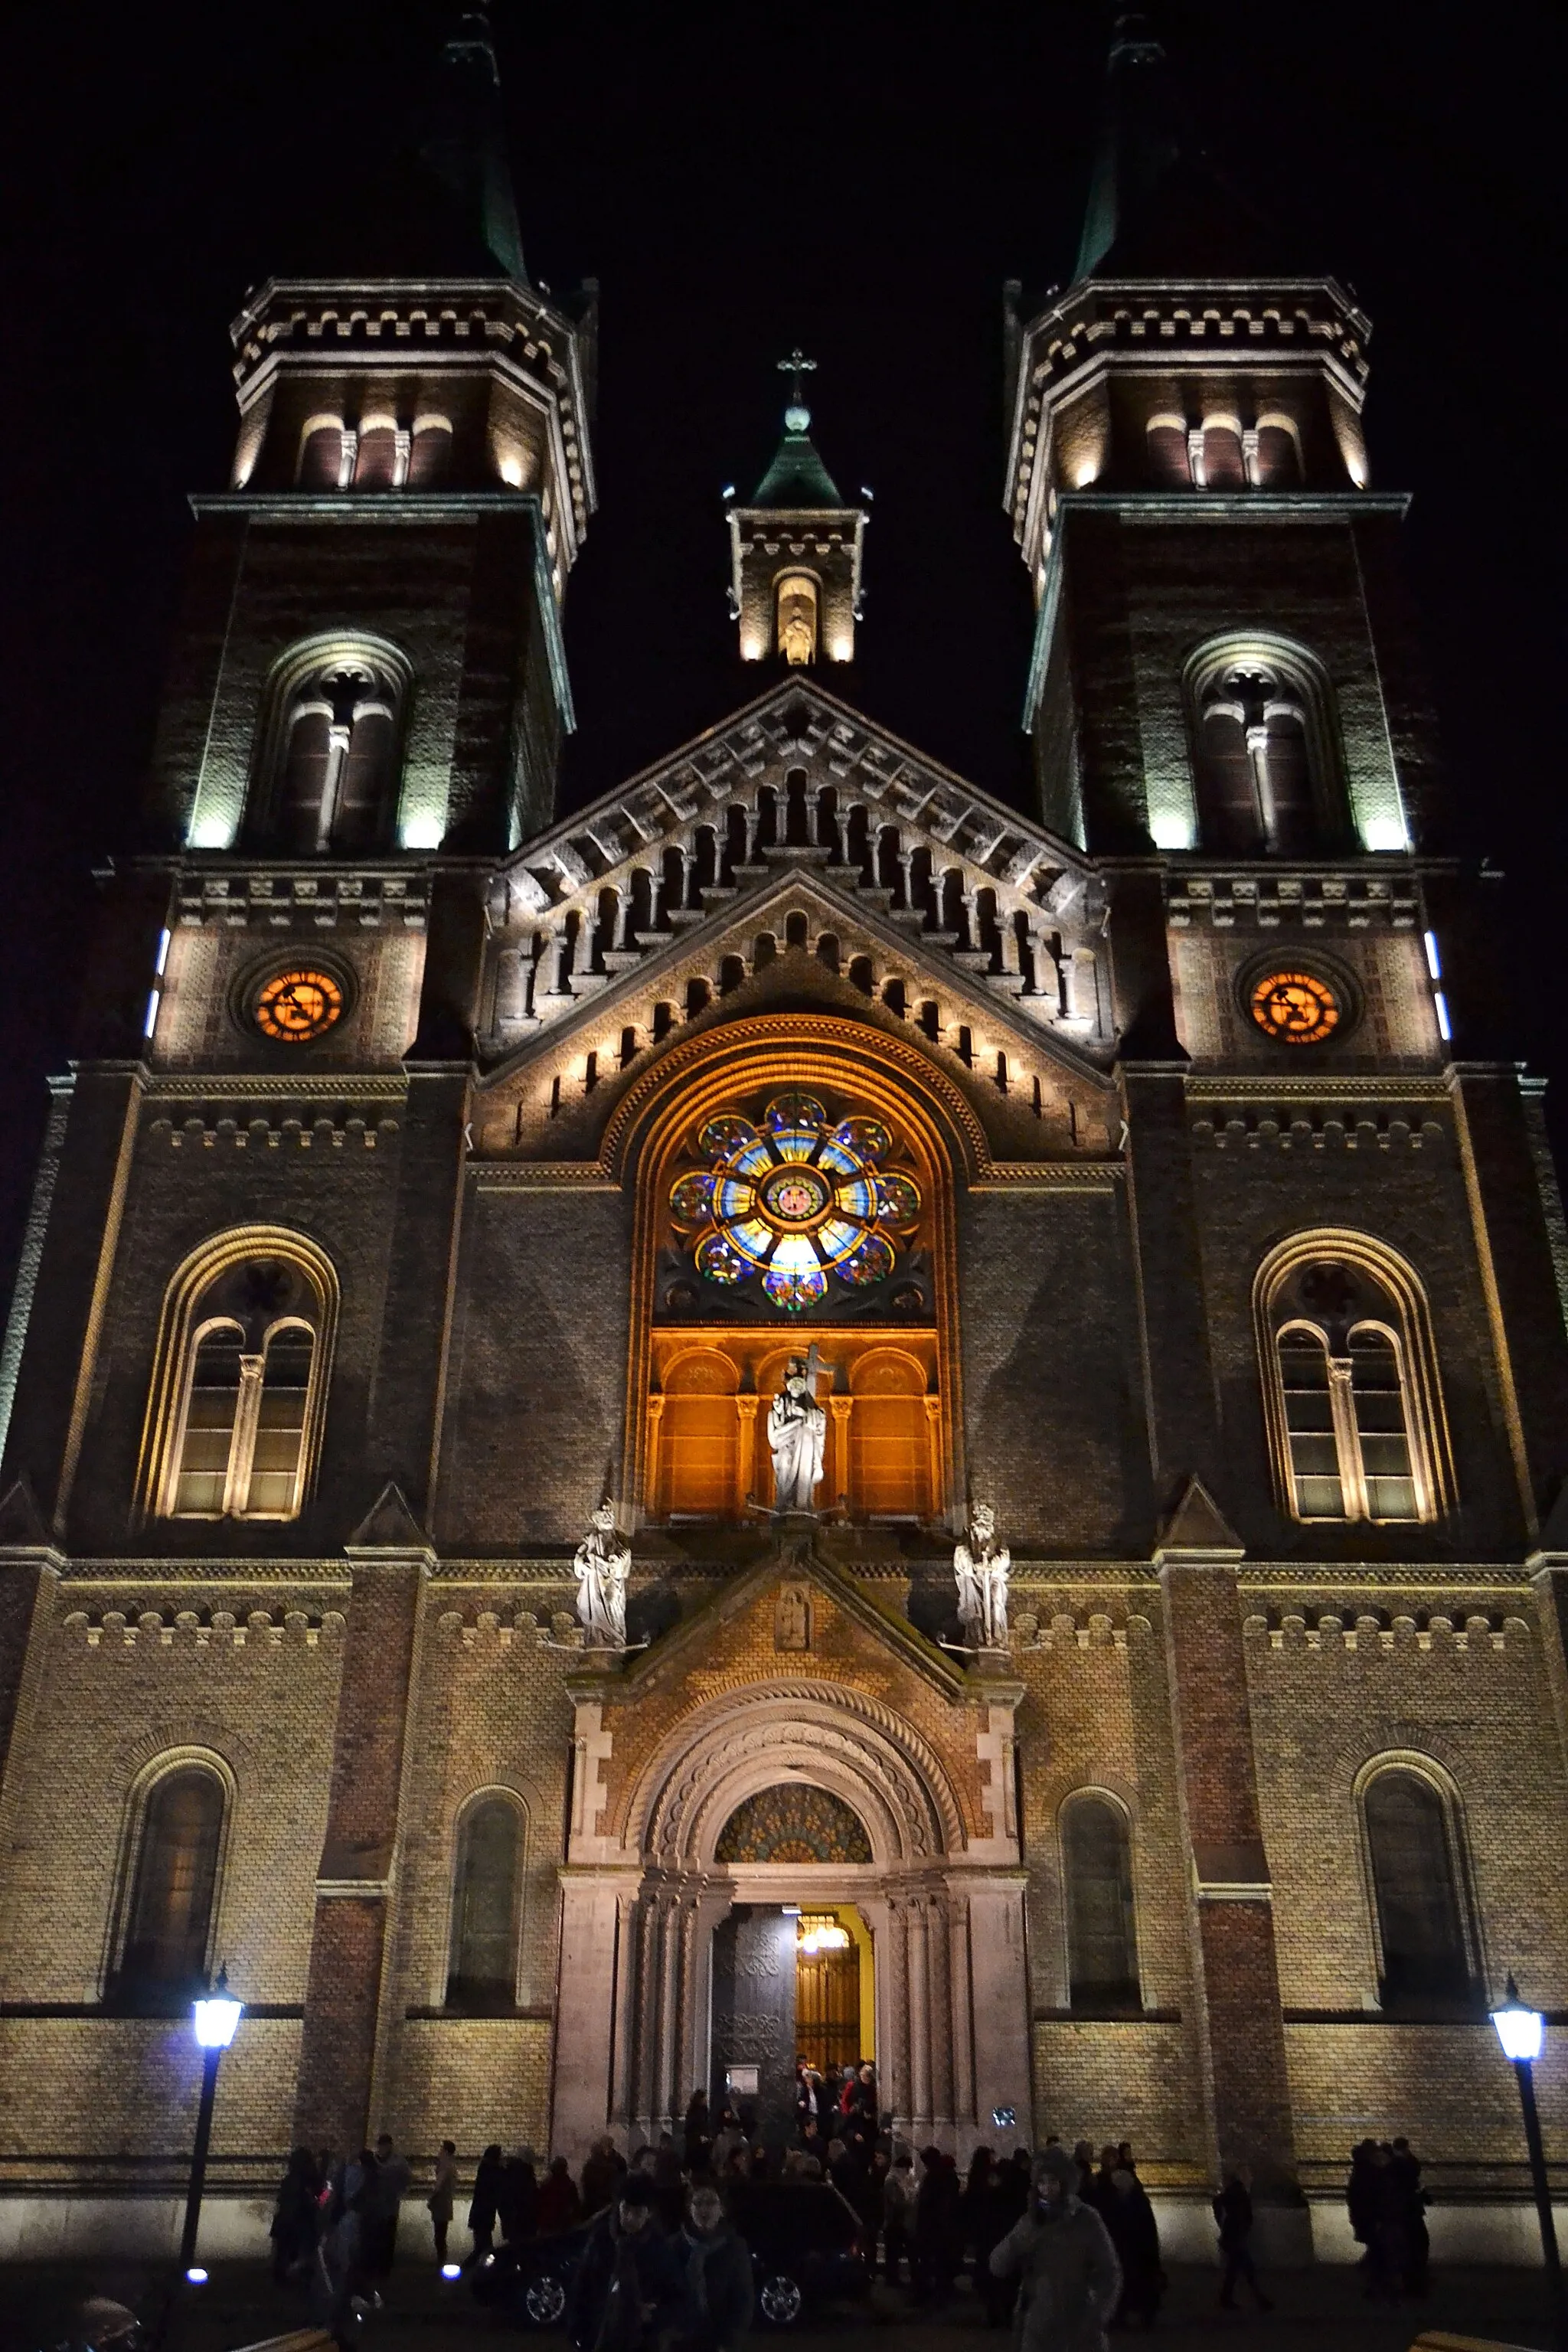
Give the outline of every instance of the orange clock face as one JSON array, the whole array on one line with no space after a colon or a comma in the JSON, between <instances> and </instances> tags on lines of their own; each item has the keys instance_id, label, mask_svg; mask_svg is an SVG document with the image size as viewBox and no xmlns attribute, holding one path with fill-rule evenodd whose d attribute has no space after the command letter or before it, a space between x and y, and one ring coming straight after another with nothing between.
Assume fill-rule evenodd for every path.
<instances>
[{"instance_id":1,"label":"orange clock face","mask_svg":"<svg viewBox=\"0 0 1568 2352\"><path fill-rule=\"evenodd\" d=\"M1250 989L1248 1000L1252 1018L1268 1039L1289 1045L1309 1045L1322 1042L1332 1035L1342 1021L1342 1009L1332 988L1316 974L1296 971L1269 972L1258 980Z\"/></svg>"},{"instance_id":2,"label":"orange clock face","mask_svg":"<svg viewBox=\"0 0 1568 2352\"><path fill-rule=\"evenodd\" d=\"M343 991L339 982L321 971L300 968L277 972L264 983L254 1003L254 1019L265 1036L281 1042L305 1042L320 1036L334 1025L343 1011Z\"/></svg>"}]
</instances>

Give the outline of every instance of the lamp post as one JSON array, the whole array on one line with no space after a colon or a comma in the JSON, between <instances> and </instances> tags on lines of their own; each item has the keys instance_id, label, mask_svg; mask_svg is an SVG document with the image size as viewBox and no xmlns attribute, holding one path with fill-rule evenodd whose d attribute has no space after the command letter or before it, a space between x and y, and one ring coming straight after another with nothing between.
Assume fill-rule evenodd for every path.
<instances>
[{"instance_id":1,"label":"lamp post","mask_svg":"<svg viewBox=\"0 0 1568 2352\"><path fill-rule=\"evenodd\" d=\"M215 1986L194 2002L192 2013L195 2038L203 2053L203 2077L179 2260L182 2273L195 2284L206 2276L194 2265L209 2146L216 2083L222 2054L232 2043L242 2012L242 2004L228 1992L226 1969L221 1968Z\"/></svg>"},{"instance_id":2,"label":"lamp post","mask_svg":"<svg viewBox=\"0 0 1568 2352\"><path fill-rule=\"evenodd\" d=\"M1531 2071L1542 2047L1544 2018L1522 2002L1511 1972L1507 1980L1505 2000L1489 2014L1504 2053L1513 2066L1519 2086L1530 2165L1552 2309L1555 2341L1559 2347L1568 2346L1568 2314L1564 2305L1563 2275Z\"/></svg>"}]
</instances>

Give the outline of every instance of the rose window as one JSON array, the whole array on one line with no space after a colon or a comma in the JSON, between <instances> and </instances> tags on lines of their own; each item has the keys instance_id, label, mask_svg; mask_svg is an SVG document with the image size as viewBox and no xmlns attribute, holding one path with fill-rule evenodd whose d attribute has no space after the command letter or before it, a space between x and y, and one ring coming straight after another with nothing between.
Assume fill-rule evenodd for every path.
<instances>
[{"instance_id":1,"label":"rose window","mask_svg":"<svg viewBox=\"0 0 1568 2352\"><path fill-rule=\"evenodd\" d=\"M773 1305L796 1314L826 1299L831 1277L858 1292L885 1281L897 1265L900 1240L920 1219L921 1191L909 1174L882 1166L895 1147L884 1124L867 1116L831 1120L820 1099L793 1090L773 1099L758 1124L731 1113L715 1118L701 1129L696 1143L710 1167L681 1175L671 1188L673 1222L690 1237L693 1265L705 1280L731 1291L755 1280Z\"/></svg>"}]
</instances>

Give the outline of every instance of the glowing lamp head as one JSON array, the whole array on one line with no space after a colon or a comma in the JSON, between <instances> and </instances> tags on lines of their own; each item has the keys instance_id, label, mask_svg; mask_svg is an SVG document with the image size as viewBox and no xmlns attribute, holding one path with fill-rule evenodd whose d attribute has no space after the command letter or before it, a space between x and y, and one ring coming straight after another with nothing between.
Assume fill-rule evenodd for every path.
<instances>
[{"instance_id":1,"label":"glowing lamp head","mask_svg":"<svg viewBox=\"0 0 1568 2352\"><path fill-rule=\"evenodd\" d=\"M193 2006L193 2022L196 2042L205 2050L224 2050L231 2045L243 2011L243 2004L228 1993L226 1969L220 1969L216 1983L210 1993L195 2000Z\"/></svg>"},{"instance_id":2,"label":"glowing lamp head","mask_svg":"<svg viewBox=\"0 0 1568 2352\"><path fill-rule=\"evenodd\" d=\"M184 2271L184 2277L187 2283L193 2285L205 2285L208 2281L209 2273L205 2267L194 2265Z\"/></svg>"},{"instance_id":3,"label":"glowing lamp head","mask_svg":"<svg viewBox=\"0 0 1568 2352\"><path fill-rule=\"evenodd\" d=\"M1508 1978L1504 2002L1489 2013L1505 2056L1512 2063L1532 2063L1539 2057L1542 2044L1544 2021L1542 2013L1529 2008L1521 1999L1511 1973Z\"/></svg>"},{"instance_id":4,"label":"glowing lamp head","mask_svg":"<svg viewBox=\"0 0 1568 2352\"><path fill-rule=\"evenodd\" d=\"M459 2279L462 2274L462 2267L460 2263L449 2261L441 2264L440 2274L443 2279L450 2282Z\"/></svg>"}]
</instances>

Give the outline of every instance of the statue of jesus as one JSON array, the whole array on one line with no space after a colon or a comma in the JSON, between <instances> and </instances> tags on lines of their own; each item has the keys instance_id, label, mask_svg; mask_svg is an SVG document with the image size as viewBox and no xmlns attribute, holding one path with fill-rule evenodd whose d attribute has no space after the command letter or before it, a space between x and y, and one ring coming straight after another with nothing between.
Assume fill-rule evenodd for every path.
<instances>
[{"instance_id":1,"label":"statue of jesus","mask_svg":"<svg viewBox=\"0 0 1568 2352\"><path fill-rule=\"evenodd\" d=\"M773 1467L775 1511L780 1512L811 1512L814 1494L824 1474L827 1415L816 1395L816 1351L814 1345L806 1358L790 1358L783 1388L773 1399L767 1419L767 1431Z\"/></svg>"}]
</instances>

